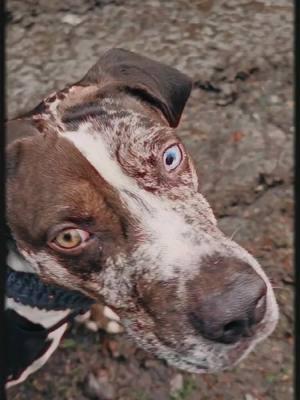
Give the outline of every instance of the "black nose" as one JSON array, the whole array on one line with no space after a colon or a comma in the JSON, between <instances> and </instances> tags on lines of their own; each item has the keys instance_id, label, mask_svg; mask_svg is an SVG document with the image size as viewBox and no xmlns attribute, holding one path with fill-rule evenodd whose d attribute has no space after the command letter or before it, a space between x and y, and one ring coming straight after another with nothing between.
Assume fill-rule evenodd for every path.
<instances>
[{"instance_id":1,"label":"black nose","mask_svg":"<svg viewBox=\"0 0 300 400\"><path fill-rule=\"evenodd\" d=\"M189 320L196 331L204 337L211 340L222 343L229 344L235 343L243 337L250 336L255 332L255 326L263 319L266 309L266 296L267 288L262 278L247 264L235 259L209 259L202 268L198 278L190 283Z\"/></svg>"}]
</instances>

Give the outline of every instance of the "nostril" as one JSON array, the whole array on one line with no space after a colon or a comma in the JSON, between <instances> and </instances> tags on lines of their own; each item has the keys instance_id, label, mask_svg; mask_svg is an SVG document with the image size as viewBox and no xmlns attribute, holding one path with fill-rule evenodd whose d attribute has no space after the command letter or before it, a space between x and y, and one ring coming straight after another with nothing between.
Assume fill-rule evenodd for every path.
<instances>
[{"instance_id":1,"label":"nostril","mask_svg":"<svg viewBox=\"0 0 300 400\"><path fill-rule=\"evenodd\" d=\"M248 324L246 320L236 320L230 322L225 325L224 325L223 329L222 342L227 344L234 343L239 340L241 336L244 336L248 329Z\"/></svg>"},{"instance_id":2,"label":"nostril","mask_svg":"<svg viewBox=\"0 0 300 400\"><path fill-rule=\"evenodd\" d=\"M244 321L240 320L242 321L234 321L230 322L224 326L224 333L231 333L233 332L238 333L242 333L242 329L243 330L245 325Z\"/></svg>"}]
</instances>

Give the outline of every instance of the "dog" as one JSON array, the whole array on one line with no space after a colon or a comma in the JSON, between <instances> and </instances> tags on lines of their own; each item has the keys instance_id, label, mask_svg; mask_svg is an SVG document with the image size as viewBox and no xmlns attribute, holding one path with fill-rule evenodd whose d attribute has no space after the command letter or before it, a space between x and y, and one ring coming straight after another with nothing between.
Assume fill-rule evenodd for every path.
<instances>
[{"instance_id":1,"label":"dog","mask_svg":"<svg viewBox=\"0 0 300 400\"><path fill-rule=\"evenodd\" d=\"M192 80L174 68L126 50L117 48L107 51L80 81L50 95L31 111L7 122L7 219L9 242L7 294L6 306L9 356L7 382L8 387L21 382L44 364L54 351L72 319L88 310L94 302L102 302L115 321L121 321L123 327L138 345L177 368L193 373L209 373L221 371L235 365L274 330L278 317L278 308L270 282L257 261L244 249L228 238L219 230L212 210L199 190L196 170L190 157L175 131L192 88Z\"/></svg>"}]
</instances>

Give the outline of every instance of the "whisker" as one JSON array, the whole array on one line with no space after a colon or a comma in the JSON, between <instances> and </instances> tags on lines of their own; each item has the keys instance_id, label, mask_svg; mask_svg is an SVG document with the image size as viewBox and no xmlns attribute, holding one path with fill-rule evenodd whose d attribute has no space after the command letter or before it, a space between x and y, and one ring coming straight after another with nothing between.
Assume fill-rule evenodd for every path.
<instances>
[{"instance_id":1,"label":"whisker","mask_svg":"<svg viewBox=\"0 0 300 400\"><path fill-rule=\"evenodd\" d=\"M240 226L236 228L233 232L230 237L230 240L233 240L234 237L241 228Z\"/></svg>"}]
</instances>

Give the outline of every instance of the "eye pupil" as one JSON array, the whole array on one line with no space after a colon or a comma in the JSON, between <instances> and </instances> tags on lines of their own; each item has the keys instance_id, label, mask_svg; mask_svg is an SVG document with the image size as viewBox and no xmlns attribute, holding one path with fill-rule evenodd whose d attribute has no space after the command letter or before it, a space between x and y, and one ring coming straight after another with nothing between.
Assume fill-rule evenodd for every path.
<instances>
[{"instance_id":1,"label":"eye pupil","mask_svg":"<svg viewBox=\"0 0 300 400\"><path fill-rule=\"evenodd\" d=\"M166 164L169 166L173 163L174 159L174 155L172 154L168 154L166 158Z\"/></svg>"},{"instance_id":2,"label":"eye pupil","mask_svg":"<svg viewBox=\"0 0 300 400\"><path fill-rule=\"evenodd\" d=\"M78 245L82 242L82 239L78 231L73 229L74 230L68 230L64 232L57 236L56 241L59 245L63 247L68 248L74 247Z\"/></svg>"},{"instance_id":3,"label":"eye pupil","mask_svg":"<svg viewBox=\"0 0 300 400\"><path fill-rule=\"evenodd\" d=\"M70 242L72 240L72 236L71 233L65 233L64 236L64 240L68 242Z\"/></svg>"}]
</instances>

